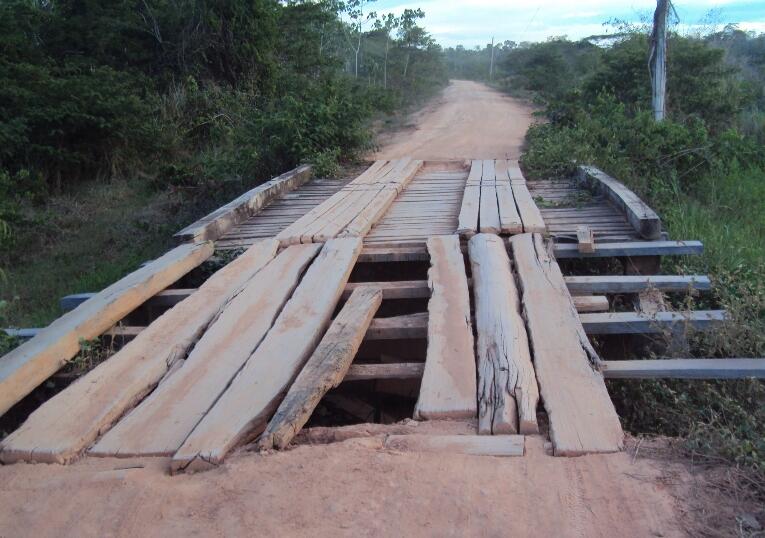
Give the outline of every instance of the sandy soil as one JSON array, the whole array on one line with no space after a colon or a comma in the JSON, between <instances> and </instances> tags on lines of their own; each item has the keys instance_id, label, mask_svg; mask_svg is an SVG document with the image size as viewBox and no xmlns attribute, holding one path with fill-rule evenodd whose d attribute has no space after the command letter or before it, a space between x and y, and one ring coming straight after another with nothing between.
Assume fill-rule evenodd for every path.
<instances>
[{"instance_id":1,"label":"sandy soil","mask_svg":"<svg viewBox=\"0 0 765 538\"><path fill-rule=\"evenodd\" d=\"M465 423L409 423L393 426L369 425L302 433L298 447L281 453L260 454L241 450L218 469L195 475L169 476L166 458L127 460L87 458L70 466L14 464L0 468L0 536L245 536L258 535L293 536L583 536L626 537L700 535L712 524L734 532L736 512L731 508L720 518L726 496L708 497L711 488L679 463L627 453L556 459L546 453L543 437L527 437L525 457L504 458L394 451L383 448L383 438L388 433L469 432L475 427ZM420 158L517 157L523 133L530 120L528 109L477 84L455 81L438 101L414 118L413 132L392 136L379 155L394 157L408 152Z\"/></svg>"},{"instance_id":2,"label":"sandy soil","mask_svg":"<svg viewBox=\"0 0 765 538\"><path fill-rule=\"evenodd\" d=\"M452 81L439 97L433 100L421 111L413 115L402 129L382 135L379 140L380 149L372 156L376 159L392 159L406 156L426 160L507 158L516 159L520 156L525 132L533 121L532 110L528 105L478 83L469 81Z\"/></svg>"}]
</instances>

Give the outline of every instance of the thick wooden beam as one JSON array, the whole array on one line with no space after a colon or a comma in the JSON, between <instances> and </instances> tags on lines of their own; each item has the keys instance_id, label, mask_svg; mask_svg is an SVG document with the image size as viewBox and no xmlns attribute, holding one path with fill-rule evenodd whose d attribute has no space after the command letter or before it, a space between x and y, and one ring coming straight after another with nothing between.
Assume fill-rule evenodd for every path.
<instances>
[{"instance_id":1,"label":"thick wooden beam","mask_svg":"<svg viewBox=\"0 0 765 538\"><path fill-rule=\"evenodd\" d=\"M627 360L603 361L602 372L607 379L655 379L662 378L685 379L733 379L752 378L765 379L765 359L761 358L755 359L751 358L697 359L688 359Z\"/></svg>"},{"instance_id":2,"label":"thick wooden beam","mask_svg":"<svg viewBox=\"0 0 765 538\"><path fill-rule=\"evenodd\" d=\"M431 260L431 266L428 272L429 284L432 292L428 305L428 340L425 369L414 413L414 419L448 419L471 418L476 416L476 367L468 285L463 257L460 247L459 235L430 237L427 246Z\"/></svg>"},{"instance_id":3,"label":"thick wooden beam","mask_svg":"<svg viewBox=\"0 0 765 538\"><path fill-rule=\"evenodd\" d=\"M355 290L329 328L316 349L303 368L267 426L259 441L259 447L269 449L273 448L282 449L288 446L294 437L306 423L321 399L331 389L338 386L345 376L356 354L369 325L382 300L382 293L379 289L367 288L360 288Z\"/></svg>"},{"instance_id":4,"label":"thick wooden beam","mask_svg":"<svg viewBox=\"0 0 765 538\"><path fill-rule=\"evenodd\" d=\"M42 383L79 352L81 340L90 340L96 338L149 298L170 285L211 256L213 252L213 243L203 243L181 245L116 282L82 304L74 310L60 317L29 340L0 358L0 415Z\"/></svg>"},{"instance_id":5,"label":"thick wooden beam","mask_svg":"<svg viewBox=\"0 0 765 538\"><path fill-rule=\"evenodd\" d=\"M571 243L557 243L554 247L555 257L559 259L568 258L626 257L649 256L670 256L697 255L703 253L703 244L699 241L653 241L639 242L597 243L593 253L585 253L579 252L578 245Z\"/></svg>"},{"instance_id":6,"label":"thick wooden beam","mask_svg":"<svg viewBox=\"0 0 765 538\"><path fill-rule=\"evenodd\" d=\"M365 338L366 341L401 339L426 339L428 335L428 313L416 313L412 314L383 318L375 318L370 325Z\"/></svg>"},{"instance_id":7,"label":"thick wooden beam","mask_svg":"<svg viewBox=\"0 0 765 538\"><path fill-rule=\"evenodd\" d=\"M579 166L578 171L579 180L591 186L595 192L603 193L624 213L627 219L636 231L644 238L653 240L661 237L661 222L657 214L632 191L619 181L595 167L589 166Z\"/></svg>"},{"instance_id":8,"label":"thick wooden beam","mask_svg":"<svg viewBox=\"0 0 765 538\"><path fill-rule=\"evenodd\" d=\"M217 314L236 293L274 257L279 243L273 239L257 243L209 278L187 299L162 315L119 351L63 391L58 393L32 413L25 423L1 443L0 458L5 462L21 460L64 463L74 458L96 438L135 405L159 383L176 362L184 359L187 353Z\"/></svg>"},{"instance_id":9,"label":"thick wooden beam","mask_svg":"<svg viewBox=\"0 0 765 538\"><path fill-rule=\"evenodd\" d=\"M591 335L614 334L654 334L669 330L681 330L689 327L695 330L709 330L729 319L726 312L721 310L708 310L710 311L672 312L659 312L651 313L635 312L585 313L580 315L581 322L586 332Z\"/></svg>"},{"instance_id":10,"label":"thick wooden beam","mask_svg":"<svg viewBox=\"0 0 765 538\"><path fill-rule=\"evenodd\" d=\"M708 276L698 275L682 276L668 275L642 276L638 275L627 275L623 276L568 276L564 278L568 288L572 294L605 294L638 293L650 289L654 289L663 292L686 292L692 290L711 290L711 284Z\"/></svg>"},{"instance_id":11,"label":"thick wooden beam","mask_svg":"<svg viewBox=\"0 0 765 538\"><path fill-rule=\"evenodd\" d=\"M412 451L417 452L453 453L470 455L493 456L523 456L524 452L525 439L524 435L497 435L493 436L477 435L433 435L419 434L397 435L387 435L382 446L387 449L404 452Z\"/></svg>"},{"instance_id":12,"label":"thick wooden beam","mask_svg":"<svg viewBox=\"0 0 765 538\"><path fill-rule=\"evenodd\" d=\"M480 197L482 168L483 162L479 160L474 160L471 164L471 168L467 180L463 196L462 203L458 219L458 226L457 233L463 236L469 237L477 233L478 229L479 219Z\"/></svg>"},{"instance_id":13,"label":"thick wooden beam","mask_svg":"<svg viewBox=\"0 0 765 538\"><path fill-rule=\"evenodd\" d=\"M383 363L381 364L352 364L349 369L343 380L344 382L351 381L362 381L384 379L421 379L424 371L425 363Z\"/></svg>"},{"instance_id":14,"label":"thick wooden beam","mask_svg":"<svg viewBox=\"0 0 765 538\"><path fill-rule=\"evenodd\" d=\"M309 180L312 174L312 167L308 165L302 165L256 187L176 233L175 237L183 241L216 240L232 228L256 213L277 196L301 186Z\"/></svg>"},{"instance_id":15,"label":"thick wooden beam","mask_svg":"<svg viewBox=\"0 0 765 538\"><path fill-rule=\"evenodd\" d=\"M577 232L578 249L580 253L592 253L595 249L595 240L593 230L587 225L579 225L576 230Z\"/></svg>"}]
</instances>

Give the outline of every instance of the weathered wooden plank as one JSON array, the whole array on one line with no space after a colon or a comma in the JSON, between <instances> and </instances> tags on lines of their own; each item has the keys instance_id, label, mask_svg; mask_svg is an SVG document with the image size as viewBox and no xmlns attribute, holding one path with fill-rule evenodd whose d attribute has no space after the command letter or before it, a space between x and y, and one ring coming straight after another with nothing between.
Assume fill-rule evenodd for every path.
<instances>
[{"instance_id":1,"label":"weathered wooden plank","mask_svg":"<svg viewBox=\"0 0 765 538\"><path fill-rule=\"evenodd\" d=\"M344 382L351 381L359 381L383 379L419 379L423 376L425 365L424 363L385 363L381 364L352 364L349 369L343 380Z\"/></svg>"},{"instance_id":2,"label":"weathered wooden plank","mask_svg":"<svg viewBox=\"0 0 765 538\"><path fill-rule=\"evenodd\" d=\"M192 288L175 288L161 291L147 300L144 304L151 307L172 307L186 298L196 290ZM66 312L72 310L87 300L96 295L96 293L91 292L85 293L72 294L62 297L59 301L59 305L62 311Z\"/></svg>"},{"instance_id":3,"label":"weathered wooden plank","mask_svg":"<svg viewBox=\"0 0 765 538\"><path fill-rule=\"evenodd\" d=\"M699 241L650 241L642 242L636 241L634 242L612 243L600 243L596 245L594 253L580 253L576 244L569 244L559 243L554 246L554 253L557 258L580 258L611 257L666 256L698 255L703 253L703 244Z\"/></svg>"},{"instance_id":4,"label":"weathered wooden plank","mask_svg":"<svg viewBox=\"0 0 765 538\"><path fill-rule=\"evenodd\" d=\"M261 448L286 448L294 437L306 423L321 399L331 389L338 386L346 374L357 352L368 327L382 300L382 290L371 288L358 288L352 294L330 326L322 340L297 377L266 428L258 443Z\"/></svg>"},{"instance_id":5,"label":"weathered wooden plank","mask_svg":"<svg viewBox=\"0 0 765 538\"><path fill-rule=\"evenodd\" d=\"M687 292L693 290L711 290L711 284L708 276L698 275L681 276L675 275L653 275L649 276L635 275L626 275L624 276L566 276L565 280L569 290L573 294L601 294L638 293L649 289L653 289L664 292Z\"/></svg>"},{"instance_id":6,"label":"weathered wooden plank","mask_svg":"<svg viewBox=\"0 0 765 538\"><path fill-rule=\"evenodd\" d=\"M168 456L174 453L225 390L270 329L276 317L295 289L303 272L318 253L321 245L292 245L282 252L252 278L225 307L191 351L183 366L109 431L89 451L90 455L127 457L138 456Z\"/></svg>"},{"instance_id":7,"label":"weathered wooden plank","mask_svg":"<svg viewBox=\"0 0 765 538\"><path fill-rule=\"evenodd\" d=\"M382 263L397 262L428 261L429 257L425 244L419 247L402 247L396 248L392 247L376 248L370 246L365 248L360 255L358 261L360 263Z\"/></svg>"},{"instance_id":8,"label":"weathered wooden plank","mask_svg":"<svg viewBox=\"0 0 765 538\"><path fill-rule=\"evenodd\" d=\"M609 396L602 376L590 362L599 360L596 353L588 341L573 305L558 264L549 255L540 234L520 234L510 239L522 295L523 310L534 359L534 364L543 402L550 421L550 435L555 455L568 456L596 452L613 452L623 449L623 434L619 420Z\"/></svg>"},{"instance_id":9,"label":"weathered wooden plank","mask_svg":"<svg viewBox=\"0 0 765 538\"><path fill-rule=\"evenodd\" d=\"M173 471L188 470L201 470L220 463L231 449L261 433L268 419L279 404L281 396L295 377L318 343L330 321L331 316L361 249L361 240L356 237L329 240L306 273L291 299L287 302L272 328L226 391L195 428L173 457L171 465Z\"/></svg>"},{"instance_id":10,"label":"weathered wooden plank","mask_svg":"<svg viewBox=\"0 0 765 538\"><path fill-rule=\"evenodd\" d=\"M600 312L604 312L608 311L610 307L608 298L604 296L575 296L571 298L578 313Z\"/></svg>"},{"instance_id":11,"label":"weathered wooden plank","mask_svg":"<svg viewBox=\"0 0 765 538\"><path fill-rule=\"evenodd\" d=\"M484 160L482 169L479 223L479 228L480 232L498 234L501 229L496 189L496 178L494 160Z\"/></svg>"},{"instance_id":12,"label":"weathered wooden plank","mask_svg":"<svg viewBox=\"0 0 765 538\"><path fill-rule=\"evenodd\" d=\"M219 311L246 283L272 259L278 247L278 241L266 240L256 244L210 277L191 296L162 315L117 353L39 407L20 428L1 443L0 459L6 462L21 460L64 463L75 457L99 435L154 388L173 363L184 358L187 352Z\"/></svg>"},{"instance_id":13,"label":"weathered wooden plank","mask_svg":"<svg viewBox=\"0 0 765 538\"><path fill-rule=\"evenodd\" d=\"M519 182L512 182L511 187L520 216L523 223L523 229L525 233L538 232L543 234L546 230L546 226L543 218L526 185Z\"/></svg>"},{"instance_id":14,"label":"weathered wooden plank","mask_svg":"<svg viewBox=\"0 0 765 538\"><path fill-rule=\"evenodd\" d=\"M425 369L417 402L414 411L414 419L431 419L468 418L476 416L476 370L473 333L471 323L469 289L458 235L432 237L426 242L432 263L428 273L431 295L428 305L428 342Z\"/></svg>"},{"instance_id":15,"label":"weathered wooden plank","mask_svg":"<svg viewBox=\"0 0 765 538\"><path fill-rule=\"evenodd\" d=\"M384 442L384 448L397 451L406 452L412 451L419 452L453 453L480 456L524 456L525 437L521 435L497 435L493 436L475 435L459 435L395 434L386 436Z\"/></svg>"},{"instance_id":16,"label":"weathered wooden plank","mask_svg":"<svg viewBox=\"0 0 765 538\"><path fill-rule=\"evenodd\" d=\"M578 247L579 252L584 253L592 253L595 249L595 240L593 230L590 225L578 225L576 228Z\"/></svg>"},{"instance_id":17,"label":"weathered wooden plank","mask_svg":"<svg viewBox=\"0 0 765 538\"><path fill-rule=\"evenodd\" d=\"M496 235L478 234L471 239L468 245L472 270L477 340L478 402L478 432L485 434L534 433L539 431L536 416L536 411L539 395L524 322L520 314L520 302L503 240Z\"/></svg>"},{"instance_id":18,"label":"weathered wooden plank","mask_svg":"<svg viewBox=\"0 0 765 538\"><path fill-rule=\"evenodd\" d=\"M466 184L463 196L462 203L458 219L457 233L464 236L469 236L478 232L480 200L480 181L483 163L478 160L474 160L471 165L471 169Z\"/></svg>"},{"instance_id":19,"label":"weathered wooden plank","mask_svg":"<svg viewBox=\"0 0 765 538\"><path fill-rule=\"evenodd\" d=\"M728 358L720 359L700 358L676 359L635 360L604 361L602 369L604 376L609 379L657 379L662 378L685 379L737 379L750 378L765 379L765 359L759 358Z\"/></svg>"},{"instance_id":20,"label":"weathered wooden plank","mask_svg":"<svg viewBox=\"0 0 765 538\"><path fill-rule=\"evenodd\" d=\"M294 189L304 184L312 177L312 165L303 165L258 186L185 228L174 235L182 241L193 241L216 240L237 224L244 221L270 202L278 195Z\"/></svg>"},{"instance_id":21,"label":"weathered wooden plank","mask_svg":"<svg viewBox=\"0 0 765 538\"><path fill-rule=\"evenodd\" d=\"M381 290L383 294L383 299L397 299L426 298L430 297L431 291L427 280L416 280L414 281L390 281L370 282L348 283L345 287L342 297L346 300L355 289L367 287L375 288Z\"/></svg>"},{"instance_id":22,"label":"weathered wooden plank","mask_svg":"<svg viewBox=\"0 0 765 538\"><path fill-rule=\"evenodd\" d=\"M383 340L410 339L426 339L428 334L428 313L416 313L404 315L382 318L375 318L370 325L365 338L366 341Z\"/></svg>"},{"instance_id":23,"label":"weathered wooden plank","mask_svg":"<svg viewBox=\"0 0 765 538\"><path fill-rule=\"evenodd\" d=\"M633 312L620 312L581 314L580 318L587 334L655 334L670 330L684 330L689 328L695 330L709 330L730 319L724 310L705 310L703 311L677 312L657 312L653 313Z\"/></svg>"},{"instance_id":24,"label":"weathered wooden plank","mask_svg":"<svg viewBox=\"0 0 765 538\"><path fill-rule=\"evenodd\" d=\"M80 339L90 340L97 337L153 295L170 285L211 256L213 252L213 243L205 243L181 245L109 286L75 309L59 318L33 338L0 358L0 414L5 413L8 409L63 366L80 351Z\"/></svg>"},{"instance_id":25,"label":"weathered wooden plank","mask_svg":"<svg viewBox=\"0 0 765 538\"><path fill-rule=\"evenodd\" d=\"M579 166L577 171L580 181L594 187L595 192L603 193L623 212L634 229L643 237L647 239L658 239L661 234L661 222L657 214L632 191L619 181L595 167L589 166Z\"/></svg>"}]
</instances>

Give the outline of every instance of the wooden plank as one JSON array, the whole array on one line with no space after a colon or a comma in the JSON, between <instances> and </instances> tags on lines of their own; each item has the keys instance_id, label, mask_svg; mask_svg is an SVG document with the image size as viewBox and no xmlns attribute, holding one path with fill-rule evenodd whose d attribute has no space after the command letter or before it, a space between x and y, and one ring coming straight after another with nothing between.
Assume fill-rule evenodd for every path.
<instances>
[{"instance_id":1,"label":"wooden plank","mask_svg":"<svg viewBox=\"0 0 765 538\"><path fill-rule=\"evenodd\" d=\"M488 233L499 234L501 229L497 197L496 188L496 178L494 160L484 160L481 181L480 211L479 216L479 229L481 233Z\"/></svg>"},{"instance_id":2,"label":"wooden plank","mask_svg":"<svg viewBox=\"0 0 765 538\"><path fill-rule=\"evenodd\" d=\"M588 225L578 225L576 229L578 245L578 251L581 253L592 253L595 249L595 240L592 228Z\"/></svg>"},{"instance_id":3,"label":"wooden plank","mask_svg":"<svg viewBox=\"0 0 765 538\"><path fill-rule=\"evenodd\" d=\"M424 363L389 363L385 364L352 364L349 369L343 380L344 382L351 381L360 381L384 379L419 379L423 376L425 365Z\"/></svg>"},{"instance_id":4,"label":"wooden plank","mask_svg":"<svg viewBox=\"0 0 765 538\"><path fill-rule=\"evenodd\" d=\"M605 243L596 244L594 253L580 253L576 244L557 243L554 247L555 258L581 258L614 257L660 256L665 255L669 256L696 255L703 253L703 244L699 241L650 241L642 242L637 241L633 242Z\"/></svg>"},{"instance_id":5,"label":"wooden plank","mask_svg":"<svg viewBox=\"0 0 765 538\"><path fill-rule=\"evenodd\" d=\"M608 311L610 307L608 298L604 296L574 296L572 299L577 312L581 313L602 312Z\"/></svg>"},{"instance_id":6,"label":"wooden plank","mask_svg":"<svg viewBox=\"0 0 765 538\"><path fill-rule=\"evenodd\" d=\"M414 281L390 281L370 282L348 283L343 292L342 298L347 299L355 289L367 287L376 288L381 290L383 294L383 299L389 300L396 299L427 298L432 294L427 280L416 280Z\"/></svg>"},{"instance_id":7,"label":"wooden plank","mask_svg":"<svg viewBox=\"0 0 765 538\"><path fill-rule=\"evenodd\" d=\"M523 229L525 233L538 232L543 234L546 230L546 226L543 218L537 206L527 188L525 184L513 182L511 186L515 200L523 225Z\"/></svg>"},{"instance_id":8,"label":"wooden plank","mask_svg":"<svg viewBox=\"0 0 765 538\"><path fill-rule=\"evenodd\" d=\"M451 453L480 456L498 456L507 457L524 455L525 436L519 435L498 435L494 436L472 435L458 435L395 434L386 436L383 445L386 449L404 452L422 452Z\"/></svg>"},{"instance_id":9,"label":"wooden plank","mask_svg":"<svg viewBox=\"0 0 765 538\"><path fill-rule=\"evenodd\" d=\"M402 247L398 248L388 247L382 248L366 247L359 256L358 263L380 263L401 262L424 261L429 261L429 257L425 244L420 247Z\"/></svg>"},{"instance_id":10,"label":"wooden plank","mask_svg":"<svg viewBox=\"0 0 765 538\"><path fill-rule=\"evenodd\" d=\"M657 312L653 313L633 312L621 312L582 314L580 319L587 333L592 335L607 334L655 334L670 330L709 330L730 319L724 310L705 310L703 311L677 312Z\"/></svg>"},{"instance_id":11,"label":"wooden plank","mask_svg":"<svg viewBox=\"0 0 765 538\"><path fill-rule=\"evenodd\" d=\"M425 368L418 399L414 411L414 418L427 420L442 419L470 418L476 416L476 369L468 285L463 256L458 235L432 237L426 242L431 261L428 278L431 295L428 305L428 341Z\"/></svg>"},{"instance_id":12,"label":"wooden plank","mask_svg":"<svg viewBox=\"0 0 765 538\"><path fill-rule=\"evenodd\" d=\"M480 181L483 163L477 159L471 162L471 169L466 184L463 196L462 203L458 219L457 233L463 236L470 236L478 232L480 200Z\"/></svg>"},{"instance_id":13,"label":"wooden plank","mask_svg":"<svg viewBox=\"0 0 765 538\"><path fill-rule=\"evenodd\" d=\"M514 236L510 239L522 295L523 309L534 359L534 364L541 394L550 423L550 435L555 455L570 456L596 452L614 452L622 449L624 438L618 416L611 401L602 376L590 362L599 360L596 353L588 341L573 305L558 264L550 257L540 234L523 234Z\"/></svg>"},{"instance_id":14,"label":"wooden plank","mask_svg":"<svg viewBox=\"0 0 765 538\"><path fill-rule=\"evenodd\" d=\"M607 294L638 293L651 289L664 292L687 292L693 290L711 290L711 282L707 276L697 275L680 276L676 275L652 275L648 276L638 275L619 275L615 276L566 276L565 280L569 291L573 294Z\"/></svg>"},{"instance_id":15,"label":"wooden plank","mask_svg":"<svg viewBox=\"0 0 765 538\"><path fill-rule=\"evenodd\" d=\"M520 313L520 301L503 240L496 235L478 234L470 240L468 246L472 270L477 340L478 386L478 432L485 434L529 433L538 433L536 410L539 398L539 392L533 367L525 325Z\"/></svg>"},{"instance_id":16,"label":"wooden plank","mask_svg":"<svg viewBox=\"0 0 765 538\"><path fill-rule=\"evenodd\" d=\"M226 391L196 427L173 457L171 465L173 471L203 469L219 464L232 448L262 432L268 419L278 405L281 397L315 348L329 323L333 312L361 249L361 239L345 238L328 241L281 312L274 325Z\"/></svg>"},{"instance_id":17,"label":"wooden plank","mask_svg":"<svg viewBox=\"0 0 765 538\"><path fill-rule=\"evenodd\" d=\"M170 285L211 256L214 250L211 242L182 245L117 281L72 311L63 315L34 337L0 358L0 415L4 413L13 405L62 367L80 351L80 340L90 340L97 337L153 295Z\"/></svg>"},{"instance_id":18,"label":"wooden plank","mask_svg":"<svg viewBox=\"0 0 765 538\"><path fill-rule=\"evenodd\" d=\"M412 314L381 318L375 318L370 325L365 338L366 341L383 340L410 339L426 339L428 335L428 313L416 313Z\"/></svg>"},{"instance_id":19,"label":"wooden plank","mask_svg":"<svg viewBox=\"0 0 765 538\"><path fill-rule=\"evenodd\" d=\"M282 252L251 279L247 284L225 307L191 351L183 366L109 431L90 449L89 454L96 456L170 456L178 449L189 434L226 389L268 332L277 316L295 289L305 269L318 253L321 245L292 245Z\"/></svg>"},{"instance_id":20,"label":"wooden plank","mask_svg":"<svg viewBox=\"0 0 765 538\"><path fill-rule=\"evenodd\" d=\"M713 359L708 358L692 359L675 359L635 360L604 361L602 369L604 376L609 379L657 379L662 378L685 379L739 379L750 378L765 379L765 359L759 358L735 358Z\"/></svg>"},{"instance_id":21,"label":"wooden plank","mask_svg":"<svg viewBox=\"0 0 765 538\"><path fill-rule=\"evenodd\" d=\"M183 241L193 241L214 240L219 238L237 224L244 221L270 202L280 194L293 190L307 182L312 176L312 165L302 165L256 187L176 233L175 237Z\"/></svg>"},{"instance_id":22,"label":"wooden plank","mask_svg":"<svg viewBox=\"0 0 765 538\"><path fill-rule=\"evenodd\" d=\"M661 235L661 222L657 214L632 191L619 181L595 167L589 166L579 166L577 172L579 180L594 187L595 192L605 194L625 215L627 219L636 231L645 239L658 239Z\"/></svg>"},{"instance_id":23,"label":"wooden plank","mask_svg":"<svg viewBox=\"0 0 765 538\"><path fill-rule=\"evenodd\" d=\"M155 295L148 299L144 304L150 307L172 307L186 298L196 290L193 288L174 288L160 291ZM72 310L87 300L96 295L96 293L91 292L85 293L72 294L62 297L59 301L59 305L62 311L66 312Z\"/></svg>"},{"instance_id":24,"label":"wooden plank","mask_svg":"<svg viewBox=\"0 0 765 538\"><path fill-rule=\"evenodd\" d=\"M75 457L99 435L152 390L176 361L182 359L221 308L259 271L272 259L278 247L278 241L266 240L256 244L210 277L190 297L166 312L113 356L40 406L19 429L1 443L0 459L5 462L21 460L64 463Z\"/></svg>"},{"instance_id":25,"label":"wooden plank","mask_svg":"<svg viewBox=\"0 0 765 538\"><path fill-rule=\"evenodd\" d=\"M265 430L258 443L261 448L286 448L308 420L321 399L330 389L338 386L346 374L357 352L371 320L382 302L382 290L366 287L355 290L329 328L316 349L299 374Z\"/></svg>"}]
</instances>

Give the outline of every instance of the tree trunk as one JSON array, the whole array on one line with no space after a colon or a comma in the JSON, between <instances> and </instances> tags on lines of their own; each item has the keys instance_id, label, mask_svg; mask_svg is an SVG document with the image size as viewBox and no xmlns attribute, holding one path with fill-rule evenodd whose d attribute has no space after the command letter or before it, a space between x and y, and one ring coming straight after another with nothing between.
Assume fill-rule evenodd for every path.
<instances>
[{"instance_id":1,"label":"tree trunk","mask_svg":"<svg viewBox=\"0 0 765 538\"><path fill-rule=\"evenodd\" d=\"M652 105L655 121L661 121L665 118L666 104L666 83L667 79L666 68L667 45L666 32L666 25L670 4L670 0L657 0L657 7L654 16L654 24L650 42L649 65L649 72L651 77L652 91Z\"/></svg>"},{"instance_id":2,"label":"tree trunk","mask_svg":"<svg viewBox=\"0 0 765 538\"><path fill-rule=\"evenodd\" d=\"M387 67L388 61L389 43L390 39L388 34L386 41L385 57L384 62L384 89L388 90L387 89Z\"/></svg>"}]
</instances>

